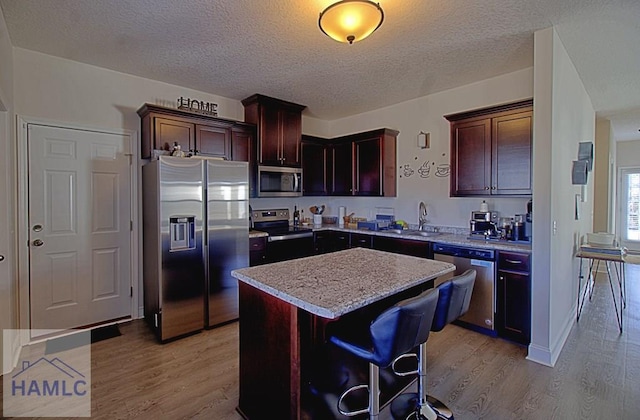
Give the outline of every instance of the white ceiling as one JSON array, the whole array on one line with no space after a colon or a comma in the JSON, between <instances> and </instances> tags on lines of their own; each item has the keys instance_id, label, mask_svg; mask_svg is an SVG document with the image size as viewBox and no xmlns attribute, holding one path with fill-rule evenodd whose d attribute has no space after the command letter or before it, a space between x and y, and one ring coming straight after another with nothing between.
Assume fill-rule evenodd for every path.
<instances>
[{"instance_id":1,"label":"white ceiling","mask_svg":"<svg viewBox=\"0 0 640 420\"><path fill-rule=\"evenodd\" d=\"M326 37L317 27L319 12L336 0L55 0L0 0L13 46L19 47L240 100L256 92L307 105L306 115L329 120L383 107L454 87L533 66L533 31L554 26L580 74L598 115L611 119L617 140L640 138L640 0L378 0L385 13L384 23L370 38L352 45L338 43Z\"/></svg>"}]
</instances>

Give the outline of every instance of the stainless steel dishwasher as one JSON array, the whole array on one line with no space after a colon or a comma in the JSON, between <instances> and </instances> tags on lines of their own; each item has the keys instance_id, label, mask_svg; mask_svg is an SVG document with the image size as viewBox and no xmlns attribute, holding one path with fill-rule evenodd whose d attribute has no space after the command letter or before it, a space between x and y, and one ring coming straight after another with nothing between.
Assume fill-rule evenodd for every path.
<instances>
[{"instance_id":1,"label":"stainless steel dishwasher","mask_svg":"<svg viewBox=\"0 0 640 420\"><path fill-rule=\"evenodd\" d=\"M495 250L468 248L449 244L433 243L434 259L454 264L457 268L453 273L439 277L436 281L436 286L444 281L469 269L475 269L477 273L469 310L466 314L458 319L459 323L474 330L496 336L494 317L496 296L495 289Z\"/></svg>"}]
</instances>

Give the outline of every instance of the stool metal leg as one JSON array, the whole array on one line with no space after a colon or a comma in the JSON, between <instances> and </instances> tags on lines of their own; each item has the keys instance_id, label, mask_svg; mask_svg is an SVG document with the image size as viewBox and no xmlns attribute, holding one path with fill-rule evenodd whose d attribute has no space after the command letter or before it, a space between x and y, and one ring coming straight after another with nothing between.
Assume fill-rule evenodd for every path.
<instances>
[{"instance_id":1,"label":"stool metal leg","mask_svg":"<svg viewBox=\"0 0 640 420\"><path fill-rule=\"evenodd\" d=\"M380 411L379 398L379 367L373 363L369 363L369 402L370 420L378 420Z\"/></svg>"}]
</instances>

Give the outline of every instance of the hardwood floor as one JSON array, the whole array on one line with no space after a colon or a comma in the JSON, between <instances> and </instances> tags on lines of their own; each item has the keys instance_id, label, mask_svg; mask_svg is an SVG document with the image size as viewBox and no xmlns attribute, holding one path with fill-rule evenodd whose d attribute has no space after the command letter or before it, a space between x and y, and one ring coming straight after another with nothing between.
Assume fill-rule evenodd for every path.
<instances>
[{"instance_id":1,"label":"hardwood floor","mask_svg":"<svg viewBox=\"0 0 640 420\"><path fill-rule=\"evenodd\" d=\"M592 302L586 304L579 324L575 324L556 366L550 368L525 360L526 349L506 341L492 338L452 325L430 336L428 344L429 368L428 391L445 402L454 411L456 420L495 419L600 419L607 418L634 419L640 416L640 266L627 266L627 308L624 314L624 334L619 334L608 285L603 278L599 278ZM230 324L163 345L159 345L143 321L137 320L119 326L123 335L92 344L92 417L100 419L165 419L169 418L242 419L235 411L238 398L238 323Z\"/></svg>"}]
</instances>

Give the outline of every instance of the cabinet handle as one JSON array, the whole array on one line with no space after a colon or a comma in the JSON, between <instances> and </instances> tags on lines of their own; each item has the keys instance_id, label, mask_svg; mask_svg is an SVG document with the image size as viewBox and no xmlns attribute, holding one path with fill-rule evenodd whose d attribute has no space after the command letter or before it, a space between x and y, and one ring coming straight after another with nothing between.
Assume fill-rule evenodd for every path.
<instances>
[{"instance_id":1,"label":"cabinet handle","mask_svg":"<svg viewBox=\"0 0 640 420\"><path fill-rule=\"evenodd\" d=\"M496 190L496 187L494 186L490 189L495 190Z\"/></svg>"},{"instance_id":2,"label":"cabinet handle","mask_svg":"<svg viewBox=\"0 0 640 420\"><path fill-rule=\"evenodd\" d=\"M487 187L485 187L485 190L489 190L490 189L487 185Z\"/></svg>"},{"instance_id":3,"label":"cabinet handle","mask_svg":"<svg viewBox=\"0 0 640 420\"><path fill-rule=\"evenodd\" d=\"M510 264L521 264L522 262L523 261L515 260L505 259L505 263L506 262Z\"/></svg>"}]
</instances>

